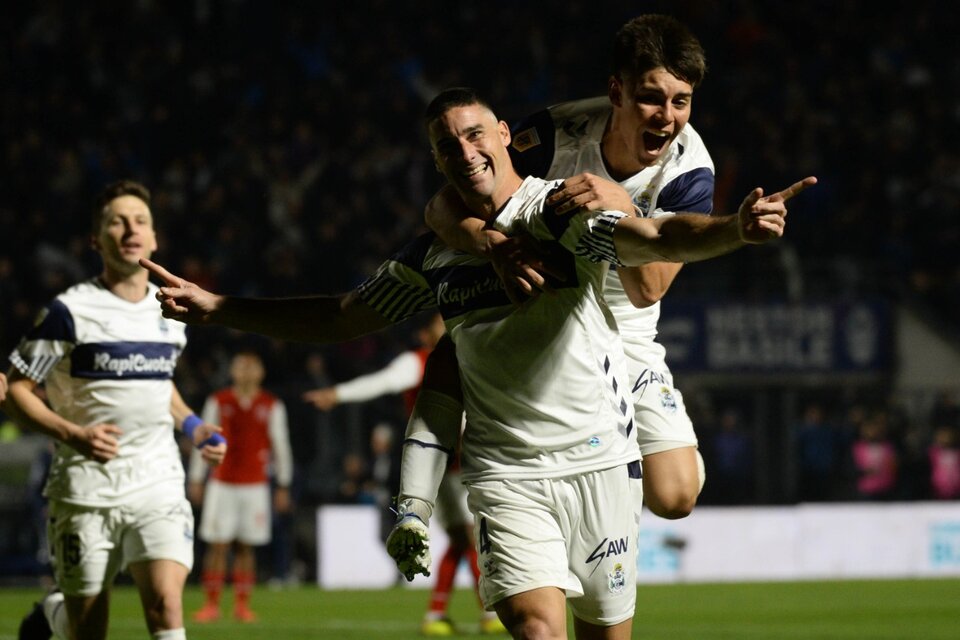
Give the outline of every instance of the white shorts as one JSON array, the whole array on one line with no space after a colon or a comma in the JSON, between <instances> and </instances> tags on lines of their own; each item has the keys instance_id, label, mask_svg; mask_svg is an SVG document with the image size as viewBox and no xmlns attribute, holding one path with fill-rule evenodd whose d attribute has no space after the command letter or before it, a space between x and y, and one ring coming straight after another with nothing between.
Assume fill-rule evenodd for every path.
<instances>
[{"instance_id":1,"label":"white shorts","mask_svg":"<svg viewBox=\"0 0 960 640\"><path fill-rule=\"evenodd\" d=\"M226 543L236 541L252 546L264 545L270 542L271 534L270 488L268 483L242 484L226 483L212 479L207 482L204 495L199 535L202 540L209 543Z\"/></svg>"},{"instance_id":2,"label":"white shorts","mask_svg":"<svg viewBox=\"0 0 960 640\"><path fill-rule=\"evenodd\" d=\"M125 504L112 507L87 507L51 500L49 508L48 535L52 550L51 558L57 584L67 596L90 596L98 594L111 585L117 573L133 563L154 560L172 560L192 569L194 542L193 538L194 520L192 511L180 485L179 492L170 491L170 485L162 485L165 491L139 492Z\"/></svg>"},{"instance_id":3,"label":"white shorts","mask_svg":"<svg viewBox=\"0 0 960 640\"><path fill-rule=\"evenodd\" d=\"M436 516L438 521L445 530L455 526L471 526L474 520L468 508L466 487L463 485L460 470L446 470L439 487L436 503Z\"/></svg>"},{"instance_id":4,"label":"white shorts","mask_svg":"<svg viewBox=\"0 0 960 640\"><path fill-rule=\"evenodd\" d=\"M687 413L681 392L673 386L672 375L668 369L642 368L638 374L633 374L634 370L644 365L634 361L631 365L632 388L638 443L643 456L684 447L697 446L698 442L693 425Z\"/></svg>"},{"instance_id":5,"label":"white shorts","mask_svg":"<svg viewBox=\"0 0 960 640\"><path fill-rule=\"evenodd\" d=\"M636 602L638 521L633 506L638 492L643 492L638 470L633 480L626 465L563 478L539 480L501 480L477 482L467 485L470 508L476 519L474 527L481 571L479 593L486 609L492 610L496 603L512 595L543 587L558 587L566 592L571 610L577 618L593 624L611 626L633 616Z\"/></svg>"}]
</instances>

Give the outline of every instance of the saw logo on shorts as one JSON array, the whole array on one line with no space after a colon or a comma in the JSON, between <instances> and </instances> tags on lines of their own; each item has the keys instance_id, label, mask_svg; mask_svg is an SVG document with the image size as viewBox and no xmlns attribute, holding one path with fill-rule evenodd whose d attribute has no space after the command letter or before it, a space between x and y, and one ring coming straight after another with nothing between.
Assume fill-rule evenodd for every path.
<instances>
[{"instance_id":1,"label":"saw logo on shorts","mask_svg":"<svg viewBox=\"0 0 960 640\"><path fill-rule=\"evenodd\" d=\"M591 573L595 572L604 558L618 556L628 552L629 548L629 541L626 537L614 539L604 538L597 546L585 561L586 564L596 563Z\"/></svg>"},{"instance_id":2,"label":"saw logo on shorts","mask_svg":"<svg viewBox=\"0 0 960 640\"><path fill-rule=\"evenodd\" d=\"M663 375L650 369L645 369L637 378L632 389L633 395L638 393L642 397L646 390L647 386L652 384L665 385L669 385L668 379Z\"/></svg>"},{"instance_id":3,"label":"saw logo on shorts","mask_svg":"<svg viewBox=\"0 0 960 640\"><path fill-rule=\"evenodd\" d=\"M105 379L110 378L135 379L172 379L179 355L178 348L166 343L117 342L119 343L91 343L79 345L74 351L71 361L71 376L79 378Z\"/></svg>"}]
</instances>

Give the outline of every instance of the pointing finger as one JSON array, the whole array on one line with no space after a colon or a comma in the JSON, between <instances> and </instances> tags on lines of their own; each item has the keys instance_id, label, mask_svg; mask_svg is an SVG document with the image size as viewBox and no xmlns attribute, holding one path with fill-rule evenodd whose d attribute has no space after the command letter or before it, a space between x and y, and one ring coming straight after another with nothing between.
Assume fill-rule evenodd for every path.
<instances>
[{"instance_id":1,"label":"pointing finger","mask_svg":"<svg viewBox=\"0 0 960 640\"><path fill-rule=\"evenodd\" d=\"M167 285L176 287L180 285L182 281L160 265L146 258L141 258L138 263L143 267L163 280Z\"/></svg>"},{"instance_id":2,"label":"pointing finger","mask_svg":"<svg viewBox=\"0 0 960 640\"><path fill-rule=\"evenodd\" d=\"M809 176L785 189L776 194L778 196L784 201L788 200L817 183L817 178L813 176Z\"/></svg>"}]
</instances>

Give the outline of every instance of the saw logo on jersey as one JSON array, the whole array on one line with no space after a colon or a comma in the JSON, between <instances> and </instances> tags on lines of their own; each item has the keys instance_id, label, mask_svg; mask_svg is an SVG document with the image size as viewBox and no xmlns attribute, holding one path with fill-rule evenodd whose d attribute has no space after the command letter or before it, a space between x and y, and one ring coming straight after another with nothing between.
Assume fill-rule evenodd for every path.
<instances>
[{"instance_id":1,"label":"saw logo on jersey","mask_svg":"<svg viewBox=\"0 0 960 640\"><path fill-rule=\"evenodd\" d=\"M614 539L604 538L597 546L586 560L586 564L596 563L591 573L591 576L601 564L601 561L605 558L623 555L629 551L629 541L627 537Z\"/></svg>"},{"instance_id":2,"label":"saw logo on jersey","mask_svg":"<svg viewBox=\"0 0 960 640\"><path fill-rule=\"evenodd\" d=\"M79 345L74 351L71 363L71 376L81 378L168 379L172 378L179 354L176 348L166 343L117 342L119 343L91 343Z\"/></svg>"}]
</instances>

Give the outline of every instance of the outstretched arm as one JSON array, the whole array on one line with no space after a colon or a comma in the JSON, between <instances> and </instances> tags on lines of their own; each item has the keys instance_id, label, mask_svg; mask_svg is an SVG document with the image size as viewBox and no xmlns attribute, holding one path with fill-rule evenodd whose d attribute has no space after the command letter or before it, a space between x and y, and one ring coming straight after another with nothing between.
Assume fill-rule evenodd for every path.
<instances>
[{"instance_id":1,"label":"outstretched arm","mask_svg":"<svg viewBox=\"0 0 960 640\"><path fill-rule=\"evenodd\" d=\"M290 298L244 298L214 294L171 273L162 266L144 258L139 263L164 283L157 296L165 317L191 324L215 324L286 340L319 343L332 343L346 341L388 326L392 323L362 301L356 291L332 296L313 296Z\"/></svg>"},{"instance_id":2,"label":"outstretched arm","mask_svg":"<svg viewBox=\"0 0 960 640\"><path fill-rule=\"evenodd\" d=\"M816 183L816 177L808 177L773 195L764 198L762 188L756 188L744 199L737 214L715 217L690 214L681 214L652 219L627 217L620 220L614 228L614 239L618 257L623 264L630 266L658 261L689 262L703 260L728 253L747 244L760 244L783 235L786 213L786 201Z\"/></svg>"},{"instance_id":3,"label":"outstretched arm","mask_svg":"<svg viewBox=\"0 0 960 640\"><path fill-rule=\"evenodd\" d=\"M316 389L305 392L302 398L322 411L328 411L339 404L346 403L364 402L388 394L399 393L417 386L421 383L423 368L419 357L412 351L406 351L395 358L385 367L377 371L357 377L330 387Z\"/></svg>"}]
</instances>

